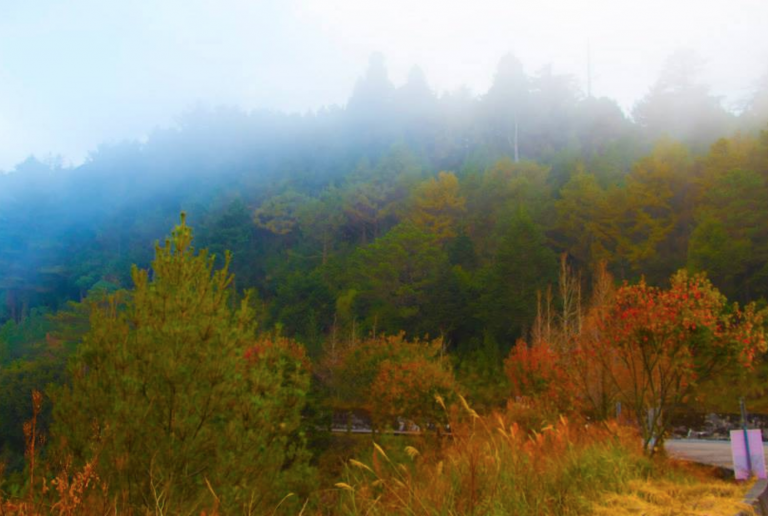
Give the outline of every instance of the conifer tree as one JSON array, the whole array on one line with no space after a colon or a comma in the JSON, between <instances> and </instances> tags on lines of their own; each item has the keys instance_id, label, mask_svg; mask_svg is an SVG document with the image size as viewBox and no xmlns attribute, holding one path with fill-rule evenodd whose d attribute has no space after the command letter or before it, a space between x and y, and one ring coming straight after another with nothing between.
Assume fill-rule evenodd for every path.
<instances>
[{"instance_id":1,"label":"conifer tree","mask_svg":"<svg viewBox=\"0 0 768 516\"><path fill-rule=\"evenodd\" d=\"M83 461L97 459L98 473L116 498L133 507L162 508L164 513L199 512L203 507L217 506L228 513L257 513L273 509L289 491L290 478L304 468L303 448L298 429L308 381L303 350L285 340L256 339L254 315L247 296L233 307L230 287L233 277L228 271L229 254L222 269L214 270L214 257L192 248L192 232L183 218L162 247L158 244L151 270L132 269L134 288L91 305L91 326L71 364L72 382L55 396L55 430L63 452Z\"/></svg>"}]
</instances>

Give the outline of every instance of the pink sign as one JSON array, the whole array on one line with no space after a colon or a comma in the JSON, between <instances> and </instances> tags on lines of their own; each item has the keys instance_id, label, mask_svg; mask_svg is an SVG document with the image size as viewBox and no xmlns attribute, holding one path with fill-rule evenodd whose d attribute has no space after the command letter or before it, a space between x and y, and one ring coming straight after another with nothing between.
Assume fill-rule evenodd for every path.
<instances>
[{"instance_id":1,"label":"pink sign","mask_svg":"<svg viewBox=\"0 0 768 516\"><path fill-rule=\"evenodd\" d=\"M746 480L751 476L747 458L747 454L744 437L744 430L731 430L731 444L735 477L738 480ZM766 469L764 451L762 439L761 430L747 430L749 447L749 453L751 460L751 474L760 479L766 479Z\"/></svg>"}]
</instances>

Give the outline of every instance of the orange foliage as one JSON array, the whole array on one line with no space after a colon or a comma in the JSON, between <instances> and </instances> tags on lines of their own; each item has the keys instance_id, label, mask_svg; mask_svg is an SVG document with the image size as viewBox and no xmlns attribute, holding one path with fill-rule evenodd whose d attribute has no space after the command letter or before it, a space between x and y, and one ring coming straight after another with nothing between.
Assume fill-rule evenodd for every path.
<instances>
[{"instance_id":1,"label":"orange foliage","mask_svg":"<svg viewBox=\"0 0 768 516\"><path fill-rule=\"evenodd\" d=\"M573 410L575 399L569 376L567 373L565 359L547 343L542 341L529 345L523 341L519 341L505 361L505 372L510 381L512 388L512 395L516 398L531 398L538 399L544 404L561 412L568 412Z\"/></svg>"},{"instance_id":2,"label":"orange foliage","mask_svg":"<svg viewBox=\"0 0 768 516\"><path fill-rule=\"evenodd\" d=\"M616 402L620 401L634 417L650 450L664 435L669 423L669 413L694 394L697 385L733 367L750 367L758 353L765 351L764 316L751 305L743 309L730 305L703 275L688 275L684 270L673 276L668 289L650 286L643 281L634 285L625 284L614 292L609 275L602 268L598 272L591 306L581 318L578 332L570 336L556 327L546 334L559 343L556 348L539 336L531 346L519 342L506 360L505 369L513 387L513 395L535 398L540 405L554 407L562 411L577 407L593 417L604 419L612 416Z\"/></svg>"},{"instance_id":3,"label":"orange foliage","mask_svg":"<svg viewBox=\"0 0 768 516\"><path fill-rule=\"evenodd\" d=\"M258 362L266 363L269 366L274 366L278 361L287 359L293 361L299 369L307 370L311 370L311 363L306 354L305 348L300 344L288 338L277 336L273 337L267 336L262 336L254 345L247 349L244 355L245 362L248 364L254 364Z\"/></svg>"},{"instance_id":4,"label":"orange foliage","mask_svg":"<svg viewBox=\"0 0 768 516\"><path fill-rule=\"evenodd\" d=\"M390 421L399 415L418 422L433 422L440 419L441 412L434 396L446 395L456 389L452 373L440 364L429 360L424 357L417 357L399 362L388 360L382 362L377 375L371 387L372 412L379 420Z\"/></svg>"}]
</instances>

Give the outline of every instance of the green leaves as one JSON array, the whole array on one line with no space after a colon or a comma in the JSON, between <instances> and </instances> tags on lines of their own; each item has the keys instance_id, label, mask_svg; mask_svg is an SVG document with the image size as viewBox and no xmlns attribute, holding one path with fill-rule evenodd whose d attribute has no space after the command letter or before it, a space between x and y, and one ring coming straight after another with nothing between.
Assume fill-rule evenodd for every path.
<instances>
[{"instance_id":1,"label":"green leaves","mask_svg":"<svg viewBox=\"0 0 768 516\"><path fill-rule=\"evenodd\" d=\"M480 299L479 311L486 326L505 350L510 348L534 318L536 293L543 290L555 279L556 261L554 253L547 247L544 234L523 209L502 224L497 252L493 264L486 269L484 277L483 292Z\"/></svg>"},{"instance_id":2,"label":"green leaves","mask_svg":"<svg viewBox=\"0 0 768 516\"><path fill-rule=\"evenodd\" d=\"M356 284L364 286L365 290L360 293L362 303L368 303L369 308L367 316L380 318L384 328L389 328L393 331L411 327L420 316L427 297L428 289L439 280L441 271L448 265L447 256L437 243L437 238L409 222L405 222L400 224L374 243L358 250L354 258L354 280Z\"/></svg>"},{"instance_id":3,"label":"green leaves","mask_svg":"<svg viewBox=\"0 0 768 516\"><path fill-rule=\"evenodd\" d=\"M754 137L738 136L731 139L723 139L715 144L704 161L701 176L701 201L696 208L696 226L691 236L688 248L688 266L693 269L707 272L714 283L728 295L744 302L768 294L765 284L768 254L768 170L760 157L768 146Z\"/></svg>"}]
</instances>

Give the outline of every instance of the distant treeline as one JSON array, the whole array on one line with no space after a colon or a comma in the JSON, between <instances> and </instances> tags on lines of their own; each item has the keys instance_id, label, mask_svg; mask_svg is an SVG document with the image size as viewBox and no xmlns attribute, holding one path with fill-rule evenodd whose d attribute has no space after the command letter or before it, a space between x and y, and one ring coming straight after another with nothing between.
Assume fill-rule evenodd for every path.
<instances>
[{"instance_id":1,"label":"distant treeline","mask_svg":"<svg viewBox=\"0 0 768 516\"><path fill-rule=\"evenodd\" d=\"M584 96L571 76L554 74L549 67L528 75L514 55L502 58L489 92L476 97L463 90L437 97L418 68L399 89L389 81L382 56L374 55L345 109L336 108L302 116L228 109L190 112L179 118L177 127L153 133L145 143L131 142L100 146L81 167L68 168L30 158L0 180L0 320L20 320L35 307L54 309L95 289L127 287L130 264L148 265L153 251L149 243L162 236L185 209L204 244L220 254L231 247L240 290L253 286L271 307L272 321L314 339L328 330L340 299L348 299L356 318L385 320L363 284L371 278L352 277L351 261L374 260L377 250L410 231L425 231L438 239L440 246L413 237L445 263L479 271L470 283L487 276L516 220L528 221L546 251L567 252L586 272L595 259L608 259L619 277L666 278L669 271L687 263L709 271L727 293L743 300L760 297L761 254L750 246L762 243L759 193L765 178L764 163L752 156L764 144L752 137L768 117L768 87L759 89L741 114L730 113L697 79L696 56L680 53L671 56L660 78L628 118L613 100ZM455 225L438 229L414 221L419 206L447 187L455 197ZM297 329L284 308L303 296L308 288L319 301L313 321ZM702 247L720 248L716 239L736 238L726 248L737 256L701 258ZM706 159L701 158L713 142L738 130L744 135L714 147ZM755 219L743 220L727 206L728 202L752 203L741 210ZM442 324L422 322L420 331L434 333L450 331ZM730 189L742 189L750 197L721 199ZM549 280L546 275L538 275L527 296ZM666 142L651 154L654 144L664 137L680 143ZM527 315L504 338L520 332ZM726 182L729 188L710 189L714 181ZM603 203L622 208L623 213L612 213ZM437 179L439 170L453 174ZM395 226L398 231L378 242Z\"/></svg>"}]
</instances>

